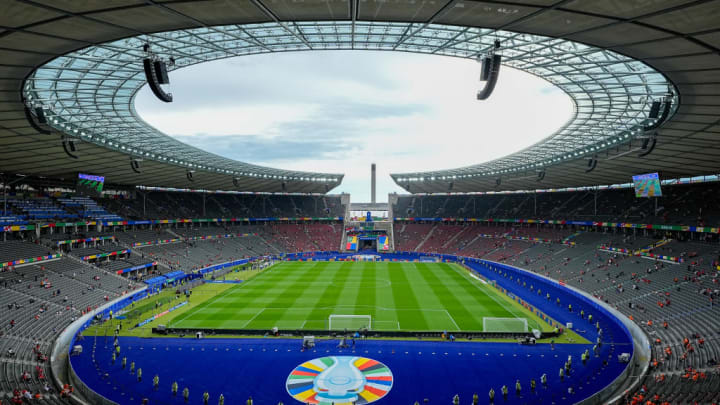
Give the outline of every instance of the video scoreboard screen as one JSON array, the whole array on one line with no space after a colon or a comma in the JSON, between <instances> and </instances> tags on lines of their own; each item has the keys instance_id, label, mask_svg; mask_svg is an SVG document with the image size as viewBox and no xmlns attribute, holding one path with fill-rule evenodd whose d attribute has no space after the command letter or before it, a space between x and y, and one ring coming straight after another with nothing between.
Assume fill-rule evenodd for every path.
<instances>
[{"instance_id":1,"label":"video scoreboard screen","mask_svg":"<svg viewBox=\"0 0 720 405\"><path fill-rule=\"evenodd\" d=\"M104 178L105 177L101 176L79 173L78 175L78 179L76 188L76 192L81 195L89 196L93 197L97 197L101 196L104 184Z\"/></svg>"},{"instance_id":2,"label":"video scoreboard screen","mask_svg":"<svg viewBox=\"0 0 720 405\"><path fill-rule=\"evenodd\" d=\"M644 174L633 176L633 181L636 197L658 197L662 196L660 179L658 173L650 173L648 174Z\"/></svg>"}]
</instances>

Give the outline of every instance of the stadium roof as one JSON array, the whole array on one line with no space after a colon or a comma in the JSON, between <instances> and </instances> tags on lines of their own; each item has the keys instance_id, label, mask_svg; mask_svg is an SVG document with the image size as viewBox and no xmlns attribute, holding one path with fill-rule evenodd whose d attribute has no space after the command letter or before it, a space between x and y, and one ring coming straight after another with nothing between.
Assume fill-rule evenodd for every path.
<instances>
[{"instance_id":1,"label":"stadium roof","mask_svg":"<svg viewBox=\"0 0 720 405\"><path fill-rule=\"evenodd\" d=\"M267 52L321 49L360 49L405 51L474 58L488 51L495 39L501 39L504 63L545 78L565 90L575 100L575 115L563 129L524 151L480 165L446 171L392 175L397 183L413 192L453 191L479 191L491 189L525 189L538 187L536 170L545 170L542 188L625 182L631 174L659 170L665 178L717 172L720 122L720 0L670 1L660 3L633 1L524 0L518 1L308 1L87 1L3 1L4 14L0 19L0 143L3 153L0 171L71 178L78 170L104 174L110 183L215 189L232 188L235 177L241 190L280 191L284 182L288 192L325 192L340 183L342 175L285 171L238 162L190 147L151 128L136 116L131 101L142 84L142 45L148 42L159 57L176 59L176 68L219 58ZM638 157L651 102L667 97L673 100L670 118L659 128L657 148L646 157ZM41 134L28 123L23 103L44 107L54 134ZM78 159L71 159L63 151L60 132L79 141ZM129 156L142 157L142 174L131 171ZM598 156L598 168L586 174L588 157ZM187 170L195 170L194 183L185 178Z\"/></svg>"}]
</instances>

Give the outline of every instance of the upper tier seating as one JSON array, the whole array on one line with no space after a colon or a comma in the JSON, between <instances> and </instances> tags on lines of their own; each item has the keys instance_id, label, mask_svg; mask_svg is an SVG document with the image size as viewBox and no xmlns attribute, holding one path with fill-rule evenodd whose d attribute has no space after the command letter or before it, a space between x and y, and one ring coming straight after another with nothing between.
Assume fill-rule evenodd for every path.
<instances>
[{"instance_id":1,"label":"upper tier seating","mask_svg":"<svg viewBox=\"0 0 720 405\"><path fill-rule=\"evenodd\" d=\"M205 195L205 200L203 205L203 195L196 193L154 192L142 198L124 200L120 199L108 199L100 201L107 209L122 217L131 219L198 218L269 217L343 217L345 208L341 203L340 196L282 196L211 194Z\"/></svg>"},{"instance_id":2,"label":"upper tier seating","mask_svg":"<svg viewBox=\"0 0 720 405\"><path fill-rule=\"evenodd\" d=\"M719 185L715 182L686 185L663 186L663 196L658 202L656 211L654 198L636 198L633 189L607 189L597 191L597 201L595 191L552 192L540 193L479 195L398 196L397 202L393 207L395 217L496 218L583 220L598 221L693 225L702 226L718 226L720 222L720 207L716 203Z\"/></svg>"},{"instance_id":3,"label":"upper tier seating","mask_svg":"<svg viewBox=\"0 0 720 405\"><path fill-rule=\"evenodd\" d=\"M53 200L43 197L38 198L22 199L13 197L8 199L8 203L14 208L16 212L21 212L24 217L31 220L72 219L78 218L78 215L69 213L55 204Z\"/></svg>"},{"instance_id":4,"label":"upper tier seating","mask_svg":"<svg viewBox=\"0 0 720 405\"><path fill-rule=\"evenodd\" d=\"M104 221L121 221L124 219L116 214L112 214L106 211L103 207L99 205L92 199L88 197L76 196L68 198L58 198L58 201L62 206L72 208L77 211L80 218Z\"/></svg>"}]
</instances>

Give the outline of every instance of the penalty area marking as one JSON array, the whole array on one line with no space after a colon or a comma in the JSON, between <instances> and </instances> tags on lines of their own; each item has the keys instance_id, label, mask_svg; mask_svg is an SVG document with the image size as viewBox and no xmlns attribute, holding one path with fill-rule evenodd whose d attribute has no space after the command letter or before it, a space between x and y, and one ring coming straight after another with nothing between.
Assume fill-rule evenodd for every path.
<instances>
[{"instance_id":1,"label":"penalty area marking","mask_svg":"<svg viewBox=\"0 0 720 405\"><path fill-rule=\"evenodd\" d=\"M264 308L259 311L242 326L240 327L241 329L244 328L258 316L263 312L264 312L266 308Z\"/></svg>"},{"instance_id":2,"label":"penalty area marking","mask_svg":"<svg viewBox=\"0 0 720 405\"><path fill-rule=\"evenodd\" d=\"M531 322L535 322L535 326L538 326L537 322L531 318L532 319L528 319L521 311L521 316L518 316L515 310L513 303L507 302L504 304L499 301L494 295L495 291L494 287L490 286L481 288L479 285L471 283L473 285L480 291L485 295L490 297L492 299L501 307L511 314L516 318L523 318L528 320L528 326ZM462 271L458 270L460 269L464 270L459 265L457 266L449 266L454 269L456 273L460 273L462 277L464 275ZM488 288L488 291L484 290L484 288Z\"/></svg>"},{"instance_id":3,"label":"penalty area marking","mask_svg":"<svg viewBox=\"0 0 720 405\"><path fill-rule=\"evenodd\" d=\"M454 325L457 330L457 331L461 331L461 329L455 321L454 319L447 310L444 310L444 311L450 319Z\"/></svg>"}]
</instances>

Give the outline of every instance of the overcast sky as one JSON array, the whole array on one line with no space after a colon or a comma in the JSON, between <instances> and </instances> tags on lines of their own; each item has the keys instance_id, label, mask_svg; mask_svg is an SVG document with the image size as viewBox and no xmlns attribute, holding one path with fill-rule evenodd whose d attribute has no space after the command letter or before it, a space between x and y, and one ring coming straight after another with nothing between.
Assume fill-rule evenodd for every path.
<instances>
[{"instance_id":1,"label":"overcast sky","mask_svg":"<svg viewBox=\"0 0 720 405\"><path fill-rule=\"evenodd\" d=\"M156 99L146 86L137 95L136 108L141 117L160 130L187 143L232 159L278 168L346 174L343 184L331 192L351 192L353 202L370 201L370 163L376 163L378 170L378 201L387 201L388 192L404 192L389 178L389 173L454 168L488 161L522 149L542 139L563 125L572 115L572 103L568 96L550 84L529 74L503 67L494 92L487 101L477 101L474 96L483 83L478 81L480 66L477 62L465 59L394 52L347 51L312 51L248 56L206 63L170 72L173 103L164 103Z\"/></svg>"}]
</instances>

